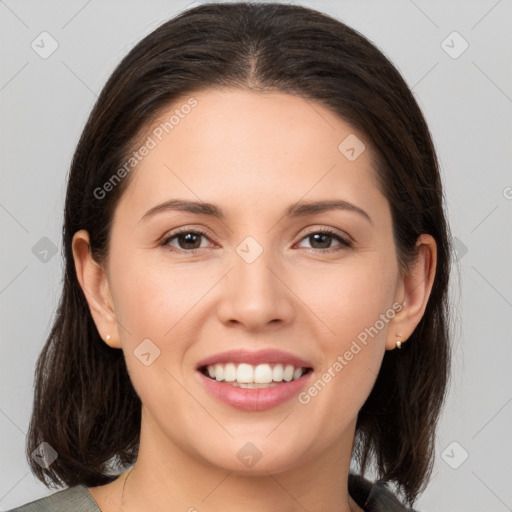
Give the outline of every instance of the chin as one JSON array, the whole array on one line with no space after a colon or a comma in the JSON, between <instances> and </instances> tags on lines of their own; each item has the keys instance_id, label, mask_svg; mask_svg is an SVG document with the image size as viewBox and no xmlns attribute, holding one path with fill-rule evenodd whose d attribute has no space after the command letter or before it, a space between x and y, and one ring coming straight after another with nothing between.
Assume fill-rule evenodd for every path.
<instances>
[{"instance_id":1,"label":"chin","mask_svg":"<svg viewBox=\"0 0 512 512\"><path fill-rule=\"evenodd\" d=\"M207 453L198 454L210 464L218 468L238 475L257 476L268 476L268 474L278 474L292 469L300 464L300 451L296 446L284 446L274 441L271 442L263 436L259 440L253 436L253 441L247 440L242 441L241 438L230 440L229 445L217 445L214 454L210 449Z\"/></svg>"}]
</instances>

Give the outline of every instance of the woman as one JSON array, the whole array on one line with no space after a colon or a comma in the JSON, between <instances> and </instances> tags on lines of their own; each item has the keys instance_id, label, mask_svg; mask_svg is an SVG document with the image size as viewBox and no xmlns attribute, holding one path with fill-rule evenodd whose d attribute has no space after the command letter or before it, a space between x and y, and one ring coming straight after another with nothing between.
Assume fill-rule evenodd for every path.
<instances>
[{"instance_id":1,"label":"woman","mask_svg":"<svg viewBox=\"0 0 512 512\"><path fill-rule=\"evenodd\" d=\"M427 484L432 465L435 430L447 383L449 347L447 294L450 248L437 160L429 132L417 103L397 70L367 39L340 22L311 9L292 5L228 3L197 6L175 17L142 40L117 67L99 97L76 149L68 182L63 237L66 265L63 293L55 322L37 365L34 407L27 442L27 455L34 474L44 482L69 488L14 510L199 510L407 511ZM362 476L372 469L375 483Z\"/></svg>"}]
</instances>

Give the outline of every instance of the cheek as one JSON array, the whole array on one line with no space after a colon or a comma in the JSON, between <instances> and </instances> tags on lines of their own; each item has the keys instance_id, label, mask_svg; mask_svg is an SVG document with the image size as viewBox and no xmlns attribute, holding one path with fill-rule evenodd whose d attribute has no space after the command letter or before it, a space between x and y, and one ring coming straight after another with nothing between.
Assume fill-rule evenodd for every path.
<instances>
[{"instance_id":1,"label":"cheek","mask_svg":"<svg viewBox=\"0 0 512 512\"><path fill-rule=\"evenodd\" d=\"M181 403L185 398L178 383L182 381L181 366L190 336L191 309L204 294L210 283L190 278L190 272L184 272L183 268L173 267L164 261L157 264L148 264L148 257L133 251L129 257L112 258L111 282L116 284L113 290L113 298L116 305L116 315L121 326L119 330L126 364L133 386L145 406L151 411L155 411L172 396L172 403Z\"/></svg>"},{"instance_id":2,"label":"cheek","mask_svg":"<svg viewBox=\"0 0 512 512\"><path fill-rule=\"evenodd\" d=\"M397 282L398 269L395 261L385 255L375 253L360 257L348 259L337 266L332 266L326 271L318 270L304 273L307 277L301 281L302 297L307 297L306 301L327 329L325 340L331 338L330 345L341 349L345 343L370 329L374 338L384 334L391 318L393 301ZM383 323L381 319L387 314L389 318ZM371 329L375 324L379 333ZM333 346L332 340L338 340ZM359 337L364 338L364 333Z\"/></svg>"},{"instance_id":3,"label":"cheek","mask_svg":"<svg viewBox=\"0 0 512 512\"><path fill-rule=\"evenodd\" d=\"M303 289L304 297L308 297L308 305L316 313L322 333L317 337L318 348L322 354L322 367L318 370L317 384L308 395L319 397L319 402L323 402L325 406L339 404L332 412L341 416L356 414L370 392L377 377L385 350L386 334L395 315L393 304L398 269L394 260L383 255L379 256L375 254L358 260L354 259L327 273L308 274L309 294Z\"/></svg>"},{"instance_id":4,"label":"cheek","mask_svg":"<svg viewBox=\"0 0 512 512\"><path fill-rule=\"evenodd\" d=\"M117 318L125 328L127 332L121 332L122 337L129 335L133 342L146 338L152 338L163 341L172 336L172 329L184 318L194 305L206 292L211 285L211 279L205 279L188 267L185 271L183 266L171 264L165 260L165 255L157 261L151 262L147 255L134 253L128 257L112 259L112 283L116 283L113 289L113 296L116 307Z\"/></svg>"},{"instance_id":5,"label":"cheek","mask_svg":"<svg viewBox=\"0 0 512 512\"><path fill-rule=\"evenodd\" d=\"M198 304L212 286L212 271L199 272L193 269L189 263L186 269L183 265L171 264L163 257L148 264L149 257L141 253L125 251L131 256L115 258L116 254L112 252L112 270L113 296L116 307L116 315L121 326L119 330L126 362L134 386L142 399L152 390L158 389L163 393L172 392L172 379L171 374L181 381L182 377L181 373L184 357L190 344L194 340L197 329L196 313ZM171 387L164 392L162 385ZM147 397L149 404L153 395ZM151 362L146 367L145 362Z\"/></svg>"}]
</instances>

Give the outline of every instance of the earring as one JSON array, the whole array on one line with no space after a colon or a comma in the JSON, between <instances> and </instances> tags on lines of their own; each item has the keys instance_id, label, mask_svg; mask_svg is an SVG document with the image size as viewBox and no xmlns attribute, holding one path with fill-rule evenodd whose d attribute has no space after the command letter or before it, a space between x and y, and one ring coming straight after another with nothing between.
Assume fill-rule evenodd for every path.
<instances>
[{"instance_id":1,"label":"earring","mask_svg":"<svg viewBox=\"0 0 512 512\"><path fill-rule=\"evenodd\" d=\"M109 334L106 336L106 340L104 341L110 341L111 337Z\"/></svg>"},{"instance_id":2,"label":"earring","mask_svg":"<svg viewBox=\"0 0 512 512\"><path fill-rule=\"evenodd\" d=\"M405 343L406 340L402 340L402 341L399 339L397 339L396 343L396 347L397 349L401 349L402 348L402 344Z\"/></svg>"}]
</instances>

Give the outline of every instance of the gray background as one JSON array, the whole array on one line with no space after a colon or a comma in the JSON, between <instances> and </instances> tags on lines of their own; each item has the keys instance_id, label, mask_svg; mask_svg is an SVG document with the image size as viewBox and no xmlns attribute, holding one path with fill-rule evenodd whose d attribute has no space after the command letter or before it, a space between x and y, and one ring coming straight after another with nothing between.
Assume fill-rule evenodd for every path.
<instances>
[{"instance_id":1,"label":"gray background","mask_svg":"<svg viewBox=\"0 0 512 512\"><path fill-rule=\"evenodd\" d=\"M436 462L431 483L416 505L421 511L512 511L512 410L511 361L512 294L511 249L512 176L510 170L512 139L512 4L511 0L450 1L400 0L376 1L297 1L337 17L367 36L392 60L412 88L431 128L441 163L450 224L458 252L458 270L453 277L451 291L454 310L454 366L450 393L439 428ZM180 10L203 2L167 1L9 1L0 1L0 223L1 227L0 302L1 321L0 468L0 509L4 510L53 492L34 479L24 458L24 441L32 404L33 372L36 359L48 334L60 292L62 268L60 235L66 175L74 148L99 91L116 64L137 41ZM52 49L49 36L38 36L45 30L59 45L53 54L44 59L31 47L32 41L40 53Z\"/></svg>"}]
</instances>

